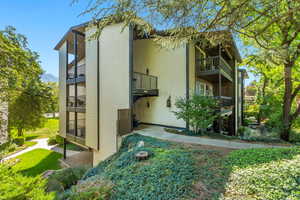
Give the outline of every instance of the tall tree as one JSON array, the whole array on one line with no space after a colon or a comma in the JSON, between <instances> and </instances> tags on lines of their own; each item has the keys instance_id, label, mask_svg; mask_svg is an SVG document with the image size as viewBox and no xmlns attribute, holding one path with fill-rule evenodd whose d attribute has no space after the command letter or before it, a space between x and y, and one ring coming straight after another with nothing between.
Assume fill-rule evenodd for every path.
<instances>
[{"instance_id":1,"label":"tall tree","mask_svg":"<svg viewBox=\"0 0 300 200\"><path fill-rule=\"evenodd\" d=\"M157 28L170 28L168 38L153 34L154 39L162 44L180 44L194 39L198 39L199 35L213 42L219 42L226 39L224 32L214 32L220 30L228 30L232 31L243 38L245 43L265 50L269 54L268 59L278 65L284 65L284 83L285 87L282 110L282 117L283 127L281 135L281 139L288 140L292 122L300 115L300 104L295 111L292 111L292 103L300 90L300 85L293 90L293 71L298 70L300 51L300 41L299 37L300 27L300 1L290 0L199 0L172 0L168 1L156 0L119 0L115 1L105 0L90 0L87 8L82 14L92 13L95 20L100 18L103 20L93 22L98 24L100 33L105 25L121 20L125 22L125 25L131 23L139 24L140 33L143 34L152 32L152 25ZM143 22L139 17L140 17L150 23ZM74 3L79 0L73 0Z\"/></svg>"},{"instance_id":2,"label":"tall tree","mask_svg":"<svg viewBox=\"0 0 300 200\"><path fill-rule=\"evenodd\" d=\"M24 90L17 96L9 102L9 126L17 129L18 136L22 136L24 130L29 129L33 129L42 126L45 119L43 115L49 107L49 103L51 103L51 95L52 97L51 91L46 85L39 80L38 76L37 79L33 79L26 85Z\"/></svg>"}]
</instances>

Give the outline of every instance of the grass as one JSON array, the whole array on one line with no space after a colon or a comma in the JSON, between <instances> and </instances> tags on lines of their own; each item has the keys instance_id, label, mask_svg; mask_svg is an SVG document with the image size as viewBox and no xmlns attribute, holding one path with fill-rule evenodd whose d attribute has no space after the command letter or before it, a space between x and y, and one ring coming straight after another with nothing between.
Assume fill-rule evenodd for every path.
<instances>
[{"instance_id":1,"label":"grass","mask_svg":"<svg viewBox=\"0 0 300 200\"><path fill-rule=\"evenodd\" d=\"M85 150L81 147L72 143L67 143L66 148L67 150L78 151L82 151ZM59 147L62 148L63 148L63 144L60 144Z\"/></svg>"},{"instance_id":2,"label":"grass","mask_svg":"<svg viewBox=\"0 0 300 200\"><path fill-rule=\"evenodd\" d=\"M282 148L249 149L229 151L208 149L203 146L174 143L138 135L133 135L126 137L119 152L102 162L96 167L89 170L80 182L62 195L66 199L73 196L79 195L80 188L86 188L85 184L90 185L96 181L105 181L112 184L112 191L109 199L190 199L212 200L216 199L229 200L243 199L248 200L260 200L264 199L273 200L289 199L293 200L300 199L300 148L296 147ZM149 159L142 161L135 160L134 154L142 150L147 151L150 155ZM137 143L142 140L146 145L143 147L136 147Z\"/></svg>"},{"instance_id":3,"label":"grass","mask_svg":"<svg viewBox=\"0 0 300 200\"><path fill-rule=\"evenodd\" d=\"M55 118L51 118L53 119L47 119L44 125L44 127L36 129L37 130L32 130L24 131L24 136L27 141L35 139L43 138L47 138L56 135L59 129L59 119ZM12 130L12 134L15 135L16 135L16 130Z\"/></svg>"},{"instance_id":4,"label":"grass","mask_svg":"<svg viewBox=\"0 0 300 200\"><path fill-rule=\"evenodd\" d=\"M13 166L13 168L16 172L20 172L22 175L29 176L36 176L42 173L47 170L55 170L60 168L59 164L59 160L62 156L62 155L56 152L44 149L37 149L30 151L23 154L15 158L20 160L17 164Z\"/></svg>"}]
</instances>

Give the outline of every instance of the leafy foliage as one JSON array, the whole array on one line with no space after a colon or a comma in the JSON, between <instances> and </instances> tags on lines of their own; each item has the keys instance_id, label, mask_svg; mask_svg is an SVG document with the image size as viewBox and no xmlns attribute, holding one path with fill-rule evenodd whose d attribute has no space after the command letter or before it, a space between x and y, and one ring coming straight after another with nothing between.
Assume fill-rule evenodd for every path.
<instances>
[{"instance_id":1,"label":"leafy foliage","mask_svg":"<svg viewBox=\"0 0 300 200\"><path fill-rule=\"evenodd\" d=\"M82 180L89 181L94 178L99 177L104 180L112 182L113 186L113 191L110 199L140 199L141 197L145 199L178 199L192 195L192 191L190 191L189 187L197 177L197 171L196 164L191 152L187 150L175 147L172 143L138 135L130 135L124 141L121 149L122 150L108 159L102 162L96 167L88 171ZM145 161L136 161L135 154L140 151L147 151L150 155L149 159ZM137 143L142 140L146 145L143 147L136 147Z\"/></svg>"},{"instance_id":2,"label":"leafy foliage","mask_svg":"<svg viewBox=\"0 0 300 200\"><path fill-rule=\"evenodd\" d=\"M177 106L178 111L174 111L173 113L175 114L178 119L182 119L186 122L189 122L193 130L196 134L200 132L201 133L210 125L211 125L216 118L217 116L216 111L215 113L217 106L217 101L211 97L205 96L193 95L192 97L188 99L184 98L179 98L175 103L176 108Z\"/></svg>"},{"instance_id":3,"label":"leafy foliage","mask_svg":"<svg viewBox=\"0 0 300 200\"><path fill-rule=\"evenodd\" d=\"M73 168L69 168L61 169L56 171L48 177L47 186L47 191L52 191L61 192L67 189L71 186L77 183L77 181L81 179L84 174L87 170L87 167L75 167Z\"/></svg>"},{"instance_id":4,"label":"leafy foliage","mask_svg":"<svg viewBox=\"0 0 300 200\"><path fill-rule=\"evenodd\" d=\"M42 179L39 177L35 177L35 178L23 176L19 173L15 172L16 171L9 169L8 165L0 164L0 199L3 200L14 200L18 199L27 200L37 199L50 200L54 199L54 194L52 193L46 193L45 191L45 187L46 181Z\"/></svg>"},{"instance_id":5,"label":"leafy foliage","mask_svg":"<svg viewBox=\"0 0 300 200\"><path fill-rule=\"evenodd\" d=\"M226 190L226 192L223 199L267 199L271 200L286 199L290 199L295 200L300 198L299 180L300 174L300 152L299 148L290 148L288 149L263 149L241 150L232 152L228 158L227 165L231 166L232 170Z\"/></svg>"}]
</instances>

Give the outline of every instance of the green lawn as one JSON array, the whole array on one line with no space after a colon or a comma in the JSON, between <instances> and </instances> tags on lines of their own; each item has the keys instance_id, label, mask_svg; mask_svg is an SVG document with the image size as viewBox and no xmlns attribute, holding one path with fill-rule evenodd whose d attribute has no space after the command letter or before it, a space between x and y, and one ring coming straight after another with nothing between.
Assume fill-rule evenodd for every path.
<instances>
[{"instance_id":1,"label":"green lawn","mask_svg":"<svg viewBox=\"0 0 300 200\"><path fill-rule=\"evenodd\" d=\"M224 149L210 148L197 145L189 145L173 143L139 135L131 135L126 138L119 152L101 163L96 167L88 171L82 181L64 194L63 199L78 197L83 194L84 188L88 188L92 191L97 189L89 186L98 184L98 187L106 183L113 186L112 190L107 192L112 196L108 199L172 199L233 200L241 199L246 200L260 200L264 199L273 200L277 200L288 199L293 200L300 199L300 147L283 148L255 149L238 150L232 151ZM137 161L134 156L138 151L147 151L150 155L150 159L143 161ZM135 147L139 141L144 141L145 147Z\"/></svg>"},{"instance_id":2,"label":"green lawn","mask_svg":"<svg viewBox=\"0 0 300 200\"><path fill-rule=\"evenodd\" d=\"M15 158L20 160L17 164L12 167L15 171L27 176L36 176L42 173L47 170L55 170L60 168L59 164L59 160L62 156L62 155L56 152L44 149L37 149L30 151L19 156Z\"/></svg>"},{"instance_id":3,"label":"green lawn","mask_svg":"<svg viewBox=\"0 0 300 200\"><path fill-rule=\"evenodd\" d=\"M53 136L57 134L59 126L59 120L57 119L47 119L47 121L45 123L44 127L36 129L37 130L26 131L24 134L24 135L26 138L26 140L30 140L38 138L45 138Z\"/></svg>"}]
</instances>

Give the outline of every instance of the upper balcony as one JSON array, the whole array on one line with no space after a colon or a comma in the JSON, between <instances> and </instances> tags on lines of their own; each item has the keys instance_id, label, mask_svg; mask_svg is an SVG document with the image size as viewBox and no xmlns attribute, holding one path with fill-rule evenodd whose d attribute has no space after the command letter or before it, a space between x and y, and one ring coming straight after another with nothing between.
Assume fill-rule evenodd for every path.
<instances>
[{"instance_id":1,"label":"upper balcony","mask_svg":"<svg viewBox=\"0 0 300 200\"><path fill-rule=\"evenodd\" d=\"M77 74L76 76L75 69L74 65L73 65L70 67L69 68L67 76L67 84L74 84L75 82L78 83L85 82L85 68L86 68L85 64L82 64L77 66Z\"/></svg>"},{"instance_id":2,"label":"upper balcony","mask_svg":"<svg viewBox=\"0 0 300 200\"><path fill-rule=\"evenodd\" d=\"M196 69L196 75L202 78L211 82L217 82L218 80L218 75L219 73L228 80L232 82L233 80L233 70L232 68L225 59L221 56L212 56L207 58L203 60L197 60L198 63Z\"/></svg>"},{"instance_id":3,"label":"upper balcony","mask_svg":"<svg viewBox=\"0 0 300 200\"><path fill-rule=\"evenodd\" d=\"M133 75L133 95L136 96L145 96L143 97L150 96L158 96L158 92L157 83L158 78L155 76L145 74L137 72L134 72Z\"/></svg>"}]
</instances>

